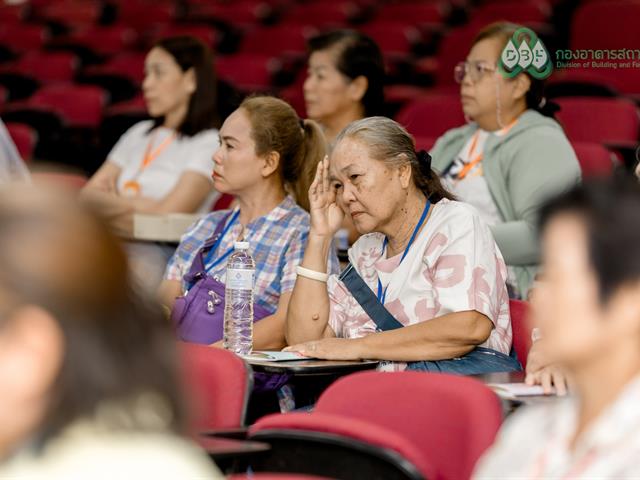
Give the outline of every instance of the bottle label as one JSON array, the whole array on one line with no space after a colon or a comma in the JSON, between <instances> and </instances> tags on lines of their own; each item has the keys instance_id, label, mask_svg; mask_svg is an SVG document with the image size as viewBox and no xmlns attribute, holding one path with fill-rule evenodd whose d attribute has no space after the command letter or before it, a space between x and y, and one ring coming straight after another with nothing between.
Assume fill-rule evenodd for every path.
<instances>
[{"instance_id":1,"label":"bottle label","mask_svg":"<svg viewBox=\"0 0 640 480\"><path fill-rule=\"evenodd\" d=\"M227 269L226 276L226 286L227 288L243 290L252 290L253 288L254 275L255 271L248 269Z\"/></svg>"}]
</instances>

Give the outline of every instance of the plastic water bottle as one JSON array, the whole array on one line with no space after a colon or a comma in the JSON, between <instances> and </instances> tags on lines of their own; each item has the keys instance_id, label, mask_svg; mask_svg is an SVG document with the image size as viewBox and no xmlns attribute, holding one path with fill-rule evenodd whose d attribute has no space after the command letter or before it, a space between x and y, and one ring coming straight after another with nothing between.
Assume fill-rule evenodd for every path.
<instances>
[{"instance_id":1,"label":"plastic water bottle","mask_svg":"<svg viewBox=\"0 0 640 480\"><path fill-rule=\"evenodd\" d=\"M253 345L253 289L255 273L255 262L248 252L249 242L236 242L234 246L235 251L229 258L226 271L225 298L224 325L224 348L240 355L246 355L251 353Z\"/></svg>"}]
</instances>

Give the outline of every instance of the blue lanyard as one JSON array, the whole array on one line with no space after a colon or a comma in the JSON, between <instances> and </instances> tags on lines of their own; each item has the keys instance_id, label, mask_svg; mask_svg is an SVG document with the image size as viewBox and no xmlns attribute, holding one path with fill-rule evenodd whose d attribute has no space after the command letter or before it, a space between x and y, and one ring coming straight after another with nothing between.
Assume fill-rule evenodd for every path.
<instances>
[{"instance_id":1,"label":"blue lanyard","mask_svg":"<svg viewBox=\"0 0 640 480\"><path fill-rule=\"evenodd\" d=\"M225 227L214 243L209 251L205 260L203 266L206 272L208 272L221 263L234 251L234 247L232 247L225 252L222 256L219 256L208 268L207 266L220 245L225 235L238 218L240 212L238 209L228 221Z\"/></svg>"},{"instance_id":2,"label":"blue lanyard","mask_svg":"<svg viewBox=\"0 0 640 480\"><path fill-rule=\"evenodd\" d=\"M419 220L405 249L401 258L400 263L404 260L418 233L426 218L431 206L431 202L427 200L425 207ZM383 290L381 281L378 277L378 286L377 297L380 302L383 306L385 302L388 285ZM385 238L383 242L382 253L383 255L387 245L388 241L385 235Z\"/></svg>"}]
</instances>

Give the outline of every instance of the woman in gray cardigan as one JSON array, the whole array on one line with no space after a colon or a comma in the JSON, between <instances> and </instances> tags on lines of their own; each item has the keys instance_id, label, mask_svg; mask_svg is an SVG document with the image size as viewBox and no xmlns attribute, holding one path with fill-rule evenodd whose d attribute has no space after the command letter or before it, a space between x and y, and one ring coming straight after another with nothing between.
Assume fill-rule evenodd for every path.
<instances>
[{"instance_id":1,"label":"woman in gray cardigan","mask_svg":"<svg viewBox=\"0 0 640 480\"><path fill-rule=\"evenodd\" d=\"M478 34L466 59L456 67L455 75L461 86L461 98L464 114L472 123L449 131L439 138L432 150L433 166L439 172L448 188L458 199L474 205L489 224L509 268L508 284L514 297L526 297L535 275L539 258L539 252L536 228L538 210L545 200L571 187L580 181L580 168L574 152L561 127L555 120L546 117L539 112L545 101L542 95L543 83L523 72L508 80L497 70L497 62L503 49L519 26L502 22L490 25Z\"/></svg>"}]
</instances>

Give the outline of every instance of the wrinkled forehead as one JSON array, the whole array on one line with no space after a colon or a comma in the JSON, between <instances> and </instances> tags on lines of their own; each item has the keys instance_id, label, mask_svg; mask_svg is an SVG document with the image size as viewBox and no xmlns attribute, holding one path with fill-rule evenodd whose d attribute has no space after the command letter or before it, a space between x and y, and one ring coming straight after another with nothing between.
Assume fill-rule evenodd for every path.
<instances>
[{"instance_id":1,"label":"wrinkled forehead","mask_svg":"<svg viewBox=\"0 0 640 480\"><path fill-rule=\"evenodd\" d=\"M379 162L372 158L370 154L370 149L361 141L348 137L342 139L336 144L333 147L330 154L330 176L337 178L346 175L354 168L367 169L373 168Z\"/></svg>"}]
</instances>

